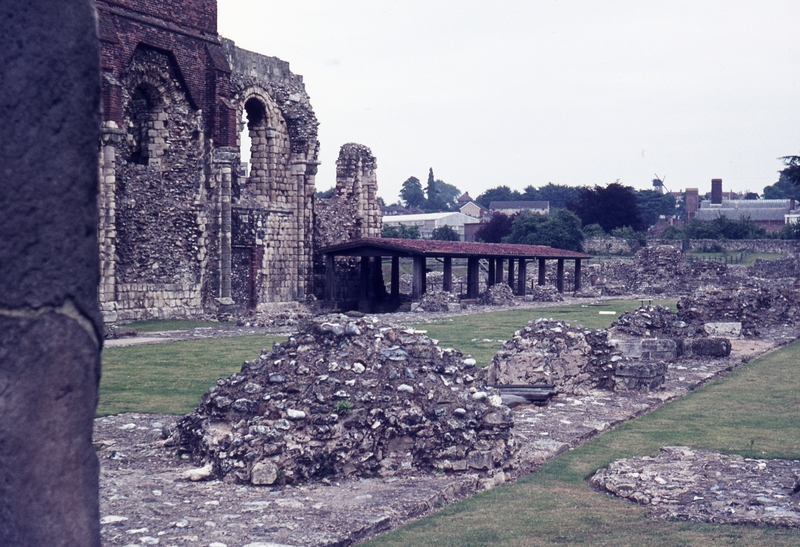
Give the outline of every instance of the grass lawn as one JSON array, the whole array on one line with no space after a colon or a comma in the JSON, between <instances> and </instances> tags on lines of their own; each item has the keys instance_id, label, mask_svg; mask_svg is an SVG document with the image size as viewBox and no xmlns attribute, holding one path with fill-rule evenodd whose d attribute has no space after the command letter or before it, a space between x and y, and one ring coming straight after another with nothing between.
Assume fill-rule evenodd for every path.
<instances>
[{"instance_id":1,"label":"grass lawn","mask_svg":"<svg viewBox=\"0 0 800 547\"><path fill-rule=\"evenodd\" d=\"M441 347L456 347L466 354L471 354L476 360L479 366L487 366L504 341L511 338L515 332L526 325L528 321L541 317L564 320L572 324L580 324L588 328L606 328L624 311L632 311L640 305L640 300L613 300L590 305L583 304L535 309L531 308L484 313L443 319L432 323L418 324L415 328L427 331L428 336L438 340ZM675 310L676 300L655 300L651 303L662 305Z\"/></svg>"},{"instance_id":2,"label":"grass lawn","mask_svg":"<svg viewBox=\"0 0 800 547\"><path fill-rule=\"evenodd\" d=\"M177 320L160 320L155 319L151 320L138 321L123 326L137 329L138 332L154 332L163 331L182 330L206 327L219 326L221 323L207 321L185 320L175 319Z\"/></svg>"},{"instance_id":3,"label":"grass lawn","mask_svg":"<svg viewBox=\"0 0 800 547\"><path fill-rule=\"evenodd\" d=\"M641 418L628 422L553 460L525 479L478 495L446 508L441 512L365 543L369 547L417 546L422 547L593 545L628 546L676 546L740 545L769 547L800 544L800 531L782 529L649 520L644 507L592 490L584 480L596 470L619 458L656 453L661 445L686 445L692 448L737 453L747 457L800 459L800 373L800 341L784 349L743 366L722 379L714 382Z\"/></svg>"},{"instance_id":4,"label":"grass lawn","mask_svg":"<svg viewBox=\"0 0 800 547\"><path fill-rule=\"evenodd\" d=\"M255 335L240 337L186 341L163 344L145 345L104 349L102 353L102 374L97 414L101 416L126 412L181 414L189 413L198 403L203 393L213 386L218 378L225 377L240 370L243 361L256 359L264 348L270 349L274 341L285 340L286 336L272 336Z\"/></svg>"}]
</instances>

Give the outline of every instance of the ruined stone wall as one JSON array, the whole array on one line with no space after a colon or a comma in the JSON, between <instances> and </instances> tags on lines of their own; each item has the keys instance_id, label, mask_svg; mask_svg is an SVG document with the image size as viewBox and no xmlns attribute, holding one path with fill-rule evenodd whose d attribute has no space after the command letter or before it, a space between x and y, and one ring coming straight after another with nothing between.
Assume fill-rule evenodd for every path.
<instances>
[{"instance_id":1,"label":"ruined stone wall","mask_svg":"<svg viewBox=\"0 0 800 547\"><path fill-rule=\"evenodd\" d=\"M100 152L99 179L101 278L99 296L106 321L195 316L206 313L259 310L273 304L303 299L312 286L314 180L318 163L317 122L301 77L291 73L288 63L241 49L216 34L216 2L212 0L153 2L145 0L97 0L103 72L103 127ZM252 140L250 176L239 178L240 152L239 131L246 126Z\"/></svg>"},{"instance_id":2,"label":"ruined stone wall","mask_svg":"<svg viewBox=\"0 0 800 547\"><path fill-rule=\"evenodd\" d=\"M314 248L319 249L330 245L367 237L380 237L382 229L382 218L377 200L377 178L375 172L377 165L376 159L368 147L354 143L349 143L342 146L337 161L337 179L334 194L330 199L315 199ZM357 296L359 268L353 259L339 258L336 260L337 280L341 281L336 298L344 299ZM315 294L320 298L324 288L324 263L321 256L315 256Z\"/></svg>"},{"instance_id":3,"label":"ruined stone wall","mask_svg":"<svg viewBox=\"0 0 800 547\"><path fill-rule=\"evenodd\" d=\"M630 245L625 239L617 237L592 237L590 238L585 238L583 242L583 249L585 253L596 255L630 255L633 251Z\"/></svg>"},{"instance_id":4,"label":"ruined stone wall","mask_svg":"<svg viewBox=\"0 0 800 547\"><path fill-rule=\"evenodd\" d=\"M232 96L242 128L247 127L251 141L251 169L247 179L235 177L232 186L233 218L246 219L256 218L255 224L245 228L246 222L239 221L233 223L234 255L252 257L234 262L232 276L239 279L247 277L251 293L249 300L262 310L268 303L287 302L304 298L311 289L313 230L313 200L318 159L317 122L301 77L292 74L286 61L237 48L233 42L223 39L222 43L227 58L232 68L231 87Z\"/></svg>"},{"instance_id":5,"label":"ruined stone wall","mask_svg":"<svg viewBox=\"0 0 800 547\"><path fill-rule=\"evenodd\" d=\"M757 239L755 240L723 240L701 239L689 240L690 250L697 251L716 249L718 248L728 252L736 252L745 249L753 253L779 253L789 255L793 255L797 254L800 247L800 242L789 240ZM648 240L648 246L655 245L667 245L681 247L682 242L678 240Z\"/></svg>"}]
</instances>

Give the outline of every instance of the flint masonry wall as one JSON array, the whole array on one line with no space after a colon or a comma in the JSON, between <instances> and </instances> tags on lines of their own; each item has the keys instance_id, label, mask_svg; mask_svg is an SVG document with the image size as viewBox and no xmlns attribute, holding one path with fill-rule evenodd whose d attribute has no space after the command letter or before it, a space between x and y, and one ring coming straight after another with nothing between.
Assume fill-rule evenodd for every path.
<instances>
[{"instance_id":1,"label":"flint masonry wall","mask_svg":"<svg viewBox=\"0 0 800 547\"><path fill-rule=\"evenodd\" d=\"M337 163L337 181L332 198L315 200L314 248L317 249L354 239L382 236L382 218L377 200L377 161L368 147L355 143L347 143L341 147ZM358 297L358 259L339 257L336 262L338 284L336 298L341 300ZM323 259L317 255L315 259L314 270L317 281L317 296L322 297L325 268Z\"/></svg>"},{"instance_id":2,"label":"flint masonry wall","mask_svg":"<svg viewBox=\"0 0 800 547\"><path fill-rule=\"evenodd\" d=\"M97 0L101 44L103 119L99 160L101 281L98 295L106 321L193 316L221 311L261 310L273 304L299 300L312 290L313 222L313 195L318 153L317 122L301 77L291 73L288 63L238 48L216 34L216 3L212 0L172 0L163 3L140 0ZM240 153L239 130L246 126L252 140L250 176L239 177Z\"/></svg>"}]
</instances>

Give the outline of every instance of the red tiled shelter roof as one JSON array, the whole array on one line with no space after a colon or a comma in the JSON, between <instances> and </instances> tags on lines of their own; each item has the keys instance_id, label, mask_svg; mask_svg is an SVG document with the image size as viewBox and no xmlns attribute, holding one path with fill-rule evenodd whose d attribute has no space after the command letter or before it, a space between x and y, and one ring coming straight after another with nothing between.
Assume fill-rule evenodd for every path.
<instances>
[{"instance_id":1,"label":"red tiled shelter roof","mask_svg":"<svg viewBox=\"0 0 800 547\"><path fill-rule=\"evenodd\" d=\"M326 247L319 250L322 254L338 256L404 256L419 255L431 257L449 257L456 258L477 257L486 258L495 257L567 259L590 259L592 255L540 245L501 244L489 243L440 241L432 240L417 240L390 238L364 238Z\"/></svg>"}]
</instances>

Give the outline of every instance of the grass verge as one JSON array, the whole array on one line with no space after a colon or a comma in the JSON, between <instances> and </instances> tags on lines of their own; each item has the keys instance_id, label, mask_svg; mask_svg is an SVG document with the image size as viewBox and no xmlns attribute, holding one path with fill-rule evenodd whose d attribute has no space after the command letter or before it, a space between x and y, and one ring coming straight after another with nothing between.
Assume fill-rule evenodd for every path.
<instances>
[{"instance_id":1,"label":"grass verge","mask_svg":"<svg viewBox=\"0 0 800 547\"><path fill-rule=\"evenodd\" d=\"M633 546L703 546L742 545L762 547L800 545L800 532L788 529L649 520L646 508L591 489L584 480L596 470L619 458L656 453L660 446L675 445L739 454L748 457L800 459L800 422L796 418L800 409L800 341L746 365L727 376L651 413L608 432L546 464L529 477L453 505L436 514L365 543L369 547L417 546L424 547L594 545Z\"/></svg>"},{"instance_id":2,"label":"grass verge","mask_svg":"<svg viewBox=\"0 0 800 547\"><path fill-rule=\"evenodd\" d=\"M226 377L240 369L243 361L257 358L263 348L271 348L273 341L284 340L286 336L272 336L255 335L249 336L176 342L165 344L144 345L104 349L102 353L102 375L97 415L101 416L126 412L173 414L179 415L190 412L198 403L202 395L221 377Z\"/></svg>"}]
</instances>

